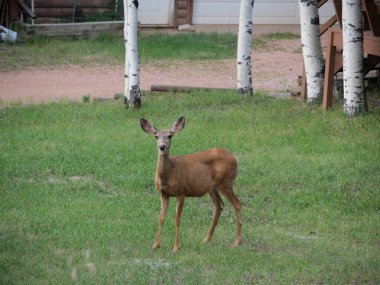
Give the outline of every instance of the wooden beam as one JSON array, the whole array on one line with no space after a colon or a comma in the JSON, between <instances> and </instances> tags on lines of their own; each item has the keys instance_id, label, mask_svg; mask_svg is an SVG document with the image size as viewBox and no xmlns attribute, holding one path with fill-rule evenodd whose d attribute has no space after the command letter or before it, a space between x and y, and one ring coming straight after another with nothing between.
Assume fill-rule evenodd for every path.
<instances>
[{"instance_id":1,"label":"wooden beam","mask_svg":"<svg viewBox=\"0 0 380 285\"><path fill-rule=\"evenodd\" d=\"M334 7L336 12L336 15L340 26L342 29L342 0L333 0Z\"/></svg>"},{"instance_id":2,"label":"wooden beam","mask_svg":"<svg viewBox=\"0 0 380 285\"><path fill-rule=\"evenodd\" d=\"M333 16L327 21L322 25L320 27L320 35L322 35L331 27L336 23L338 19L336 15Z\"/></svg>"},{"instance_id":3,"label":"wooden beam","mask_svg":"<svg viewBox=\"0 0 380 285\"><path fill-rule=\"evenodd\" d=\"M325 4L328 0L318 0L317 5L318 9L319 8Z\"/></svg>"},{"instance_id":4,"label":"wooden beam","mask_svg":"<svg viewBox=\"0 0 380 285\"><path fill-rule=\"evenodd\" d=\"M363 7L365 11L370 28L374 36L380 36L380 20L379 15L377 11L377 6L374 2L373 0L364 0L363 3Z\"/></svg>"},{"instance_id":5,"label":"wooden beam","mask_svg":"<svg viewBox=\"0 0 380 285\"><path fill-rule=\"evenodd\" d=\"M108 33L122 32L124 25L124 21L109 21L105 22L95 22L73 23L45 24L34 24L36 25L25 24L21 25L21 27L27 36L35 35L54 36L73 36L92 35Z\"/></svg>"},{"instance_id":6,"label":"wooden beam","mask_svg":"<svg viewBox=\"0 0 380 285\"><path fill-rule=\"evenodd\" d=\"M23 11L27 13L28 15L34 19L38 18L36 16L28 6L21 0L17 0L19 5Z\"/></svg>"},{"instance_id":7,"label":"wooden beam","mask_svg":"<svg viewBox=\"0 0 380 285\"><path fill-rule=\"evenodd\" d=\"M332 30L329 35L327 46L326 54L325 71L324 82L323 97L322 106L324 110L326 110L330 108L332 108L332 93L334 81L334 70L335 54L336 48L333 44L334 40L334 33Z\"/></svg>"},{"instance_id":8,"label":"wooden beam","mask_svg":"<svg viewBox=\"0 0 380 285\"><path fill-rule=\"evenodd\" d=\"M235 90L232 88L212 88L204 87L184 86L180 86L162 85L152 85L151 87L151 91L162 92L182 92L201 91L216 91L214 90L220 91L224 91Z\"/></svg>"}]
</instances>

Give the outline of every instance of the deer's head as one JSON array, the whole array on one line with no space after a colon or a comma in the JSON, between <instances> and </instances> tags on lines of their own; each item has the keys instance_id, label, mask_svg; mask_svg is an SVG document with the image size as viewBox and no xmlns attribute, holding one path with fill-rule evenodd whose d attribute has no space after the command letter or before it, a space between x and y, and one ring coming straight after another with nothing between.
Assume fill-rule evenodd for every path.
<instances>
[{"instance_id":1,"label":"deer's head","mask_svg":"<svg viewBox=\"0 0 380 285\"><path fill-rule=\"evenodd\" d=\"M185 119L184 117L180 117L173 125L171 129L169 130L163 130L161 131L157 129L154 125L145 119L141 118L140 120L140 124L142 128L145 132L149 134L154 135L157 141L157 146L159 153L166 154L168 154L170 149L171 139L173 135L179 132L184 128L185 124Z\"/></svg>"}]
</instances>

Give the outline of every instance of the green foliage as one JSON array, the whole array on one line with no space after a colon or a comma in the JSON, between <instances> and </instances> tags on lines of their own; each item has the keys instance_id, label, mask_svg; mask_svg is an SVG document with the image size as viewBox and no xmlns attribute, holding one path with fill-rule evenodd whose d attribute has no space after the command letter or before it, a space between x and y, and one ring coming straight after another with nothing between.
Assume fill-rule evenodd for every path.
<instances>
[{"instance_id":1,"label":"green foliage","mask_svg":"<svg viewBox=\"0 0 380 285\"><path fill-rule=\"evenodd\" d=\"M379 131L380 117L378 111L347 121L338 110L325 113L314 107L309 108L297 101L271 99L257 93L253 98L238 98L234 92L195 92L188 94L152 94L145 96L143 109L125 111L121 102L63 103L12 107L0 110L0 284L66 284L74 281L84 284L145 284L149 283L214 284L280 284L284 283L317 284L379 283L379 205L380 166ZM150 248L154 240L160 204L158 195L153 188L156 152L155 140L140 129L139 118L144 116L161 128L169 127L182 114L188 119L184 131L173 137L171 155L185 154L215 146L224 147L238 155L240 163L235 190L243 205L243 242L240 248L231 248L235 233L235 217L233 209L227 201L212 242L208 244L201 243L211 221L213 206L209 197L186 199L181 226L182 249L174 256L171 252L174 235L174 201L172 201L163 232L162 247L153 253Z\"/></svg>"},{"instance_id":2,"label":"green foliage","mask_svg":"<svg viewBox=\"0 0 380 285\"><path fill-rule=\"evenodd\" d=\"M123 1L115 1L115 0L109 2L107 11L101 12L95 7L92 8L90 13L86 14L83 15L83 19L79 19L84 22L109 21L121 20L123 19L121 11L123 10Z\"/></svg>"},{"instance_id":3,"label":"green foliage","mask_svg":"<svg viewBox=\"0 0 380 285\"><path fill-rule=\"evenodd\" d=\"M285 33L277 33L279 32L275 33L267 34L256 37L253 38L253 49L270 49L272 50L277 48L276 45L276 41L283 40L297 39L301 37L299 35L287 32Z\"/></svg>"},{"instance_id":4,"label":"green foliage","mask_svg":"<svg viewBox=\"0 0 380 285\"><path fill-rule=\"evenodd\" d=\"M157 33L147 36L143 36L139 42L139 52L142 62L157 60L159 59L164 60L176 59L185 60L215 60L236 57L237 36L232 34L202 33L182 33L173 35L162 33Z\"/></svg>"}]
</instances>

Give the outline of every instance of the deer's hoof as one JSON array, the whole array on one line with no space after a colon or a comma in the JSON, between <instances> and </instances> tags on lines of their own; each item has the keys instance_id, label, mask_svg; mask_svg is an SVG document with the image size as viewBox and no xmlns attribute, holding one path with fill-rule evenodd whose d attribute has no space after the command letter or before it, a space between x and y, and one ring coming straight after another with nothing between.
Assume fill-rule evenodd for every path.
<instances>
[{"instance_id":1,"label":"deer's hoof","mask_svg":"<svg viewBox=\"0 0 380 285\"><path fill-rule=\"evenodd\" d=\"M158 248L159 246L160 248L160 246L159 242L155 242L152 247L152 250L154 250Z\"/></svg>"},{"instance_id":2,"label":"deer's hoof","mask_svg":"<svg viewBox=\"0 0 380 285\"><path fill-rule=\"evenodd\" d=\"M206 236L205 240L204 238L204 243L210 242L212 238L210 237L212 236Z\"/></svg>"},{"instance_id":3,"label":"deer's hoof","mask_svg":"<svg viewBox=\"0 0 380 285\"><path fill-rule=\"evenodd\" d=\"M173 250L171 251L174 253L175 253L181 248L178 246L174 246Z\"/></svg>"},{"instance_id":4,"label":"deer's hoof","mask_svg":"<svg viewBox=\"0 0 380 285\"><path fill-rule=\"evenodd\" d=\"M235 248L236 247L240 246L241 242L241 241L242 240L239 239L235 240L235 241L232 246L233 247Z\"/></svg>"}]
</instances>

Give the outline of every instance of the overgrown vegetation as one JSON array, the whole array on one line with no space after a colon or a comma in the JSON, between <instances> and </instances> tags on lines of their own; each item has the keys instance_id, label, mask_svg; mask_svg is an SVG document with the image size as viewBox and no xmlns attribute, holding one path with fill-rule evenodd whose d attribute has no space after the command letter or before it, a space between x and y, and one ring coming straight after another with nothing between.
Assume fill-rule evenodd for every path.
<instances>
[{"instance_id":1,"label":"overgrown vegetation","mask_svg":"<svg viewBox=\"0 0 380 285\"><path fill-rule=\"evenodd\" d=\"M44 37L33 37L27 38L20 42L5 45L0 50L0 64L2 70L6 70L21 69L26 67L35 66L50 67L54 66L72 64L123 64L125 52L124 47L124 42L121 36L113 35L101 35L101 36L89 38L83 37L62 37L58 38ZM170 34L158 32L150 35L140 35L139 40L139 51L140 61L144 63L157 61L178 60L216 60L232 58L236 57L237 36L233 34L207 34L203 33L179 34ZM253 41L255 48L268 48L269 44L280 39L291 39L299 36L287 33L279 33L255 37Z\"/></svg>"},{"instance_id":2,"label":"overgrown vegetation","mask_svg":"<svg viewBox=\"0 0 380 285\"><path fill-rule=\"evenodd\" d=\"M95 7L92 8L90 13L84 14L82 19L78 19L81 21L85 22L108 21L123 20L123 1L110 1L108 5L108 10L104 11L100 11Z\"/></svg>"},{"instance_id":3,"label":"overgrown vegetation","mask_svg":"<svg viewBox=\"0 0 380 285\"><path fill-rule=\"evenodd\" d=\"M165 94L145 96L143 109L125 112L121 102L89 103L65 103L28 106L15 106L0 110L0 284L66 284L74 281L84 284L126 283L131 284L163 283L198 284L321 284L376 284L380 282L378 245L379 239L380 173L379 112L349 120L345 119L339 110L324 113L318 108L307 108L302 103L291 100L274 100L257 93L253 98L238 99L234 92L220 93L195 92L188 94ZM230 247L235 235L235 217L233 207L227 202L212 242L208 244L201 243L211 221L213 206L209 198L186 199L181 228L182 249L175 256L171 252L174 234L174 204L172 200L163 234L162 247L153 253L150 249L155 236L160 205L159 196L153 188L156 151L155 141L140 129L138 118L144 117L153 121L161 128L169 127L181 114L187 118L187 124L183 132L173 138L172 155L184 154L216 146L228 148L239 157L240 167L235 190L243 205L243 245L235 249Z\"/></svg>"}]
</instances>

